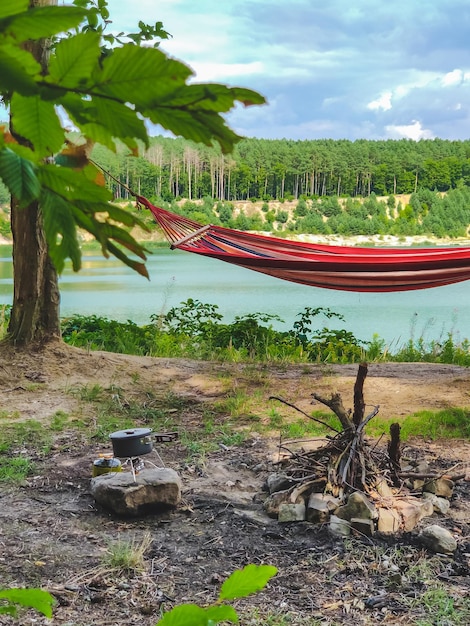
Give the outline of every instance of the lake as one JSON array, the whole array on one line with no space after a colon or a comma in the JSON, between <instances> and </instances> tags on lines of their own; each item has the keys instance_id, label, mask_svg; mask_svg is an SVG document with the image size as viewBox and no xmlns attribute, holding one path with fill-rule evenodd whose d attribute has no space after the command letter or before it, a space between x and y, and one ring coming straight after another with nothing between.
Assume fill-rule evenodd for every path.
<instances>
[{"instance_id":1,"label":"lake","mask_svg":"<svg viewBox=\"0 0 470 626\"><path fill-rule=\"evenodd\" d=\"M76 274L68 267L60 279L61 299L61 315L65 317L73 314L96 315L122 321L131 320L140 325L148 323L152 314L160 314L190 298L203 302L217 305L226 322L230 322L238 315L259 312L278 315L285 323L272 322L274 327L289 330L298 315L306 306L328 308L344 316L345 322L318 317L318 325L336 329L344 328L353 332L358 339L370 340L376 333L393 348L406 342L411 336L438 339L452 332L456 340L470 337L470 281L439 288L398 293L360 293L333 291L294 284L215 260L188 253L161 248L156 250L148 259L149 281L114 259L105 259L98 253L84 253L82 270ZM11 304L13 288L10 249L0 249L0 304Z\"/></svg>"}]
</instances>

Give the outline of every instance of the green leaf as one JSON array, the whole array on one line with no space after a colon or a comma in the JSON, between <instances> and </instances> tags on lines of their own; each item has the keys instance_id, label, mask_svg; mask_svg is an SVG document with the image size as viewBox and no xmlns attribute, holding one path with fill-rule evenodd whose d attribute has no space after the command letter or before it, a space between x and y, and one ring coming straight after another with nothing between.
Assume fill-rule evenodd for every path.
<instances>
[{"instance_id":1,"label":"green leaf","mask_svg":"<svg viewBox=\"0 0 470 626\"><path fill-rule=\"evenodd\" d=\"M70 258L72 262L73 270L78 272L81 267L81 257L80 246L77 236L77 230L74 215L73 207L61 197L49 191L45 190L41 196L41 207L44 218L44 227L49 250L49 255L58 273L61 274L64 268L66 259Z\"/></svg>"},{"instance_id":2,"label":"green leaf","mask_svg":"<svg viewBox=\"0 0 470 626\"><path fill-rule=\"evenodd\" d=\"M16 92L26 95L37 93L38 87L34 77L39 76L41 69L40 65L34 59L32 55L28 52L10 44L0 45L0 92L8 94Z\"/></svg>"},{"instance_id":3,"label":"green leaf","mask_svg":"<svg viewBox=\"0 0 470 626\"><path fill-rule=\"evenodd\" d=\"M5 29L7 34L14 37L19 42L24 42L28 40L35 40L43 38L48 38L60 33L64 33L70 29L79 25L87 15L87 11L81 8L70 6L44 6L30 9L20 14L13 16L9 21L8 27Z\"/></svg>"},{"instance_id":4,"label":"green leaf","mask_svg":"<svg viewBox=\"0 0 470 626\"><path fill-rule=\"evenodd\" d=\"M161 99L157 104L180 108L202 110L220 112L229 112L234 106L237 101L247 106L264 104L266 102L265 98L256 92L248 89L240 88L231 88L224 85L216 84L192 84L183 86L169 94L165 99Z\"/></svg>"},{"instance_id":5,"label":"green leaf","mask_svg":"<svg viewBox=\"0 0 470 626\"><path fill-rule=\"evenodd\" d=\"M139 226L144 230L149 231L150 229L146 224L133 214L128 211L121 208L115 205L109 204L106 205L110 218L125 225L130 227Z\"/></svg>"},{"instance_id":6,"label":"green leaf","mask_svg":"<svg viewBox=\"0 0 470 626\"><path fill-rule=\"evenodd\" d=\"M148 271L144 263L131 259L116 246L109 241L107 244L107 249L117 258L126 265L144 277L149 279Z\"/></svg>"},{"instance_id":7,"label":"green leaf","mask_svg":"<svg viewBox=\"0 0 470 626\"><path fill-rule=\"evenodd\" d=\"M38 175L43 185L69 201L102 202L106 202L112 199L111 192L89 180L82 171L53 165L43 165L38 171Z\"/></svg>"},{"instance_id":8,"label":"green leaf","mask_svg":"<svg viewBox=\"0 0 470 626\"><path fill-rule=\"evenodd\" d=\"M12 605L7 605L9 606L0 606L0 614L8 614L14 617L18 616L17 615L17 611L16 607Z\"/></svg>"},{"instance_id":9,"label":"green leaf","mask_svg":"<svg viewBox=\"0 0 470 626\"><path fill-rule=\"evenodd\" d=\"M83 135L91 139L95 143L105 146L113 152L116 152L116 145L115 138L111 132L99 123L78 123L72 115L72 118L80 129ZM125 142L131 149L136 149L137 143L130 140Z\"/></svg>"},{"instance_id":10,"label":"green leaf","mask_svg":"<svg viewBox=\"0 0 470 626\"><path fill-rule=\"evenodd\" d=\"M47 592L40 589L27 589L11 588L13 589L3 590L0 591L0 598L3 598L9 601L10 603L32 608L41 613L48 618L52 618L52 607L55 603L55 600L52 595Z\"/></svg>"},{"instance_id":11,"label":"green leaf","mask_svg":"<svg viewBox=\"0 0 470 626\"><path fill-rule=\"evenodd\" d=\"M239 619L237 614L233 607L225 605L218 605L209 607L205 610L208 617L211 621L215 623L222 622L227 622L238 623Z\"/></svg>"},{"instance_id":12,"label":"green leaf","mask_svg":"<svg viewBox=\"0 0 470 626\"><path fill-rule=\"evenodd\" d=\"M35 164L39 163L42 159L28 147L20 144L14 143L8 143L7 147L13 151L17 155L26 160L30 161Z\"/></svg>"},{"instance_id":13,"label":"green leaf","mask_svg":"<svg viewBox=\"0 0 470 626\"><path fill-rule=\"evenodd\" d=\"M81 33L71 37L63 39L56 47L55 54L51 57L48 69L49 73L47 80L68 88L74 88L88 83L91 75L98 62L101 53L100 46L100 33L90 32Z\"/></svg>"},{"instance_id":14,"label":"green leaf","mask_svg":"<svg viewBox=\"0 0 470 626\"><path fill-rule=\"evenodd\" d=\"M138 146L137 139L141 140L147 147L149 140L145 125L134 110L127 106L95 95L92 100L85 100L74 94L68 94L61 102L74 123L79 127L83 134L95 142L104 145L115 152L115 139L118 138L133 151L136 151Z\"/></svg>"},{"instance_id":15,"label":"green leaf","mask_svg":"<svg viewBox=\"0 0 470 626\"><path fill-rule=\"evenodd\" d=\"M23 12L27 10L29 5L29 0L2 0L0 7L0 20L7 17Z\"/></svg>"},{"instance_id":16,"label":"green leaf","mask_svg":"<svg viewBox=\"0 0 470 626\"><path fill-rule=\"evenodd\" d=\"M29 160L21 157L9 148L5 147L0 152L0 177L8 188L13 197L16 198L21 206L26 206L31 202L39 197L40 191L40 183L37 177L36 169L33 163Z\"/></svg>"},{"instance_id":17,"label":"green leaf","mask_svg":"<svg viewBox=\"0 0 470 626\"><path fill-rule=\"evenodd\" d=\"M219 114L209 111L177 110L170 108L157 107L152 110L146 110L143 114L149 118L152 122L159 124L176 135L180 135L187 139L203 143L209 146L213 146L214 142L218 142L223 152L228 153L232 151L234 144L238 142L241 138L232 131L227 125L224 119Z\"/></svg>"},{"instance_id":18,"label":"green leaf","mask_svg":"<svg viewBox=\"0 0 470 626\"><path fill-rule=\"evenodd\" d=\"M176 607L163 615L162 619L158 621L158 626L208 626L208 622L209 622L206 610L194 604L183 604Z\"/></svg>"},{"instance_id":19,"label":"green leaf","mask_svg":"<svg viewBox=\"0 0 470 626\"><path fill-rule=\"evenodd\" d=\"M142 119L137 116L136 112L123 104L103 99L98 97L93 97L93 104L95 108L97 121L111 132L114 137L118 137L124 142L129 139L135 138L140 139L147 147L149 144L149 139L145 125Z\"/></svg>"},{"instance_id":20,"label":"green leaf","mask_svg":"<svg viewBox=\"0 0 470 626\"><path fill-rule=\"evenodd\" d=\"M144 263L130 258L117 246L113 243L112 239L132 252L144 260L146 260L145 249L126 231L120 227L103 220L96 217L96 213L110 208L104 204L104 207L90 203L76 202L71 206L76 224L94 236L96 240L100 242L104 256L108 257L110 253L144 277L149 278L147 269Z\"/></svg>"},{"instance_id":21,"label":"green leaf","mask_svg":"<svg viewBox=\"0 0 470 626\"><path fill-rule=\"evenodd\" d=\"M277 572L277 567L266 565L259 565L251 564L240 570L236 571L222 584L219 600L231 600L248 596L264 588L268 582Z\"/></svg>"},{"instance_id":22,"label":"green leaf","mask_svg":"<svg viewBox=\"0 0 470 626\"><path fill-rule=\"evenodd\" d=\"M53 104L44 100L39 96L26 97L19 94L14 94L11 100L11 104L10 108L13 126L17 134L26 139L31 143L34 151L41 156L47 156L56 153L62 146L64 142L64 131L61 126Z\"/></svg>"},{"instance_id":23,"label":"green leaf","mask_svg":"<svg viewBox=\"0 0 470 626\"><path fill-rule=\"evenodd\" d=\"M181 62L171 59L161 51L153 48L141 48L130 43L114 50L103 62L103 70L101 74L95 77L96 89L103 94L116 98L123 102L130 102L139 106L149 106L154 100L171 91L184 82L192 74L192 70Z\"/></svg>"},{"instance_id":24,"label":"green leaf","mask_svg":"<svg viewBox=\"0 0 470 626\"><path fill-rule=\"evenodd\" d=\"M114 224L106 222L101 225L102 234L108 239L112 239L144 260L146 259L144 248L139 244L136 241L129 233L122 228Z\"/></svg>"}]
</instances>

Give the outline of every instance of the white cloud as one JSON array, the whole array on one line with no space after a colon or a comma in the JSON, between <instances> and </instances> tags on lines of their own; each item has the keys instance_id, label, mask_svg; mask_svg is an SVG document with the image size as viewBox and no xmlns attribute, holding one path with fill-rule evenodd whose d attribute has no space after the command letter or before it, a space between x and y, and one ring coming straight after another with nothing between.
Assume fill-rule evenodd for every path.
<instances>
[{"instance_id":1,"label":"white cloud","mask_svg":"<svg viewBox=\"0 0 470 626\"><path fill-rule=\"evenodd\" d=\"M196 82L207 81L225 80L226 78L239 77L250 75L254 75L263 73L265 69L263 63L258 61L248 63L233 63L201 62L193 62L192 67L196 75L195 78Z\"/></svg>"},{"instance_id":2,"label":"white cloud","mask_svg":"<svg viewBox=\"0 0 470 626\"><path fill-rule=\"evenodd\" d=\"M400 139L405 138L417 141L421 139L433 139L434 135L432 131L422 128L421 122L414 120L411 124L405 125L387 125L385 128L391 139Z\"/></svg>"},{"instance_id":3,"label":"white cloud","mask_svg":"<svg viewBox=\"0 0 470 626\"><path fill-rule=\"evenodd\" d=\"M468 35L463 17L469 0L447 0L445 4L426 0L396 0L393 5L372 0L331 0L321 3L304 0L232 0L228 2L216 0L134 0L130 11L128 0L109 0L113 30L136 31L138 19L151 24L160 19L174 38L161 42L162 49L191 66L195 73L193 82L211 81L241 85L258 90L268 99L269 106L238 110L230 115L230 123L236 132L253 136L300 138L362 138L408 137L414 139L438 136L443 138L464 139L470 137L470 63L461 65L468 56Z\"/></svg>"},{"instance_id":4,"label":"white cloud","mask_svg":"<svg viewBox=\"0 0 470 626\"><path fill-rule=\"evenodd\" d=\"M442 78L442 86L451 86L463 83L464 75L461 69L456 69L451 72L446 73Z\"/></svg>"},{"instance_id":5,"label":"white cloud","mask_svg":"<svg viewBox=\"0 0 470 626\"><path fill-rule=\"evenodd\" d=\"M367 108L371 110L381 110L386 111L392 108L391 98L392 100L392 92L389 91L384 93L377 99L367 104Z\"/></svg>"}]
</instances>

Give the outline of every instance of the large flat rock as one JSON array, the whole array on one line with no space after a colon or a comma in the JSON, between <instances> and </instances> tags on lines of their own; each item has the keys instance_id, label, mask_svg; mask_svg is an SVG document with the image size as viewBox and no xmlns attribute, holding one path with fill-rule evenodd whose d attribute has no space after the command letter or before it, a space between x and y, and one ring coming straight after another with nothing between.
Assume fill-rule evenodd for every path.
<instances>
[{"instance_id":1,"label":"large flat rock","mask_svg":"<svg viewBox=\"0 0 470 626\"><path fill-rule=\"evenodd\" d=\"M91 483L91 493L97 502L105 508L124 516L138 516L155 512L160 512L177 506L181 500L181 480L177 472L168 468L156 468L152 469L145 469L136 474L135 481L131 472L108 473L92 478Z\"/></svg>"}]
</instances>

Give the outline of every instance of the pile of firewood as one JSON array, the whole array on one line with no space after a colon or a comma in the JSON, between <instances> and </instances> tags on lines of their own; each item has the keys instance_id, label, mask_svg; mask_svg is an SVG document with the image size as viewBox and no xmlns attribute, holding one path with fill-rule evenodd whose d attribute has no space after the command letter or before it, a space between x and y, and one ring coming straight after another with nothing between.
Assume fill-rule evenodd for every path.
<instances>
[{"instance_id":1,"label":"pile of firewood","mask_svg":"<svg viewBox=\"0 0 470 626\"><path fill-rule=\"evenodd\" d=\"M332 432L324 446L313 451L293 451L281 442L280 449L284 454L281 462L283 469L295 482L308 484L312 491L321 491L342 499L354 491L361 491L367 493L374 489L378 478L396 486L400 483L400 427L397 422L390 426L390 440L386 451L376 445L370 445L365 438L365 428L371 419L377 415L380 406L375 406L371 412L366 415L363 388L368 368L367 363L361 363L359 367L354 389L354 410L345 410L340 393L333 393L329 399L313 392L312 397L332 410L338 418L343 429L339 431L328 424L309 415L294 405L277 396L271 397L291 407L310 419L320 423Z\"/></svg>"}]
</instances>

